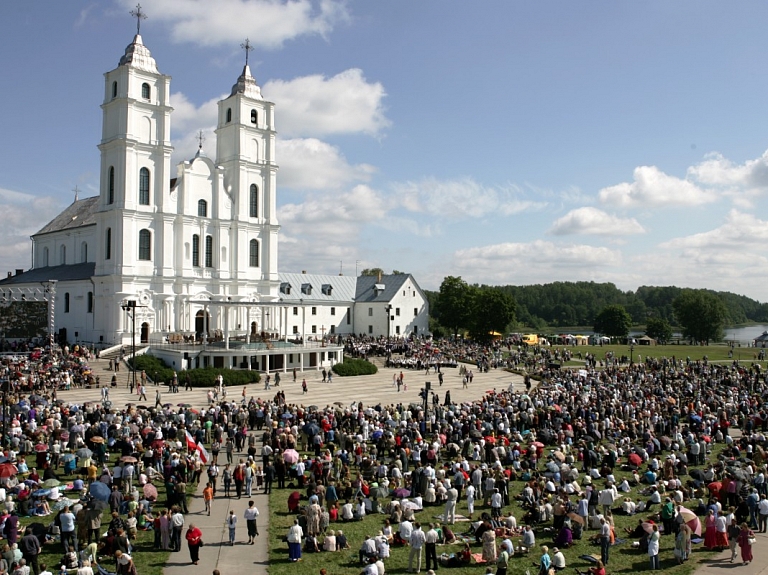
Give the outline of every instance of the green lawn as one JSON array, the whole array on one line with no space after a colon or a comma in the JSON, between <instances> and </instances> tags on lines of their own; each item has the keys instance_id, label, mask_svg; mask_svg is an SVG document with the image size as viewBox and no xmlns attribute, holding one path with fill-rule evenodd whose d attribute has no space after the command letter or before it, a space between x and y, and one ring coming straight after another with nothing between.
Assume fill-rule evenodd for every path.
<instances>
[{"instance_id":1,"label":"green lawn","mask_svg":"<svg viewBox=\"0 0 768 575\"><path fill-rule=\"evenodd\" d=\"M322 567L334 575L357 575L363 569L357 560L357 553L362 542L367 535L376 535L383 525L385 515L369 515L361 522L331 524L331 529L342 529L348 538L351 549L345 552L309 554L304 552L301 567L301 573L317 574ZM294 518L287 510L287 497L294 489L274 490L270 498L270 575L286 575L296 572L295 565L288 560L287 544L283 540ZM683 565L678 565L673 555L674 541L673 536L663 536L661 542L660 564L663 572L678 575L687 575L693 572L699 562L712 557L714 553L706 551L702 545L695 545L691 559ZM632 548L631 540L612 546L608 573L630 573L648 569L648 559L646 554ZM511 558L508 573L524 573L528 569L535 575L536 569L533 563L541 555L537 545L547 544L551 550L553 538L557 534L545 531L544 526L536 531L537 549L528 556ZM597 532L593 530L585 533L584 537L569 549L563 550L569 570L574 567L585 569L591 565L578 557L585 554L600 555L599 545L590 544L587 538ZM407 572L409 548L391 548L391 557L385 561L387 573L403 573ZM632 517L616 515L617 537L622 537L625 528L634 528L639 518L649 516L643 513ZM442 512L442 507L431 507L417 514L417 520L426 525ZM450 570L458 575L476 575L482 572L479 565L473 562L471 566ZM504 508L507 513L510 509L518 520L518 525L522 524L523 510L517 502L512 501L512 505ZM461 545L438 546L437 554L460 551ZM510 497L522 491L523 482L510 483ZM468 528L469 523L456 523L454 531L458 536ZM466 501L460 501L456 513L466 514ZM486 509L476 503L475 518ZM620 482L627 474L616 470L615 474ZM481 546L472 544L473 553L481 553ZM634 489L630 495L637 502L640 498ZM721 450L723 446L716 446L712 458ZM595 486L602 487L602 482L598 481Z\"/></svg>"}]
</instances>

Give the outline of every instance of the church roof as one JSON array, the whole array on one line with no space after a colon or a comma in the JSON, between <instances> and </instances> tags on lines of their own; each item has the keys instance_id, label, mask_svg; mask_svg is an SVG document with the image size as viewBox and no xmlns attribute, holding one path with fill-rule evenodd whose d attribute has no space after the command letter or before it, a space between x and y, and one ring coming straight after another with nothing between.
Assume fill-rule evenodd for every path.
<instances>
[{"instance_id":1,"label":"church roof","mask_svg":"<svg viewBox=\"0 0 768 575\"><path fill-rule=\"evenodd\" d=\"M95 262L86 262L84 263L72 264L35 268L19 274L11 276L0 281L0 286L31 283L38 283L50 280L67 281L86 280L92 278L95 272Z\"/></svg>"},{"instance_id":2,"label":"church roof","mask_svg":"<svg viewBox=\"0 0 768 575\"><path fill-rule=\"evenodd\" d=\"M40 235L70 229L74 229L96 224L96 220L95 216L98 205L99 197L95 196L79 200L74 202L34 235Z\"/></svg>"},{"instance_id":3,"label":"church roof","mask_svg":"<svg viewBox=\"0 0 768 575\"><path fill-rule=\"evenodd\" d=\"M413 276L409 274L398 274L396 275L385 275L381 276L381 280L376 276L361 276L357 278L356 288L355 301L360 302L388 302L393 299L406 281Z\"/></svg>"},{"instance_id":4,"label":"church roof","mask_svg":"<svg viewBox=\"0 0 768 575\"><path fill-rule=\"evenodd\" d=\"M149 50L144 45L140 34L136 34L132 43L127 46L124 54L120 60L119 65L127 65L143 71L159 74L156 63Z\"/></svg>"},{"instance_id":5,"label":"church roof","mask_svg":"<svg viewBox=\"0 0 768 575\"><path fill-rule=\"evenodd\" d=\"M232 88L230 96L240 93L248 97L259 100L263 100L261 93L260 88L257 84L255 79L252 75L248 64L246 64L236 84Z\"/></svg>"}]
</instances>

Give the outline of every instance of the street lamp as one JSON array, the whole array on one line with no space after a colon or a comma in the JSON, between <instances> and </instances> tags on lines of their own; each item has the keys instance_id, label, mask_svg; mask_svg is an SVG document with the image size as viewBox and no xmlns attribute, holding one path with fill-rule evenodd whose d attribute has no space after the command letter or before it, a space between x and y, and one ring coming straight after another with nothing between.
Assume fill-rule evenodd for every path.
<instances>
[{"instance_id":1,"label":"street lamp","mask_svg":"<svg viewBox=\"0 0 768 575\"><path fill-rule=\"evenodd\" d=\"M390 326L391 314L392 306L393 305L389 304L385 306L385 310L387 314L387 340L389 339L390 335Z\"/></svg>"},{"instance_id":2,"label":"street lamp","mask_svg":"<svg viewBox=\"0 0 768 575\"><path fill-rule=\"evenodd\" d=\"M136 349L135 334L135 326L136 300L128 300L120 307L127 313L129 313L132 321L132 351L131 372L131 376L134 390L136 387L135 360Z\"/></svg>"},{"instance_id":3,"label":"street lamp","mask_svg":"<svg viewBox=\"0 0 768 575\"><path fill-rule=\"evenodd\" d=\"M634 345L634 341L633 339L630 343L630 365L633 365L633 357Z\"/></svg>"}]
</instances>

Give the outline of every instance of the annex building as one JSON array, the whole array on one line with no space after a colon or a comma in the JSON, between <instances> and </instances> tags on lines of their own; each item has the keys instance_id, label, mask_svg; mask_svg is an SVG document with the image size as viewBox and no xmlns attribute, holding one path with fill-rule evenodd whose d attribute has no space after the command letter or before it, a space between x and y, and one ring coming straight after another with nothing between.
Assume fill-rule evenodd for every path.
<instances>
[{"instance_id":1,"label":"annex building","mask_svg":"<svg viewBox=\"0 0 768 575\"><path fill-rule=\"evenodd\" d=\"M32 237L32 267L0 281L0 301L24 299L23 294L44 291L49 301L50 323L60 341L83 342L106 348L135 341L179 368L210 365L271 370L326 366L342 359L339 335L354 333L385 335L424 334L428 328L428 304L412 275L355 278L278 272L279 226L276 207L277 181L275 106L263 97L247 62L227 97L219 102L214 155L209 157L201 145L195 157L172 168L170 78L162 72L137 33L114 69L104 74L103 123L100 145L100 195L76 200Z\"/></svg>"}]
</instances>

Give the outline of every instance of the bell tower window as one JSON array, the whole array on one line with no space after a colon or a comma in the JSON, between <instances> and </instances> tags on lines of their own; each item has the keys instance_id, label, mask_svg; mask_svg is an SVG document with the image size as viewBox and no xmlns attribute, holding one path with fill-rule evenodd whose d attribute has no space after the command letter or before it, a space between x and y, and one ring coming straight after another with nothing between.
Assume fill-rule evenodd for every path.
<instances>
[{"instance_id":1,"label":"bell tower window","mask_svg":"<svg viewBox=\"0 0 768 575\"><path fill-rule=\"evenodd\" d=\"M149 205L150 201L150 171L146 168L141 168L139 176L139 205Z\"/></svg>"},{"instance_id":2,"label":"bell tower window","mask_svg":"<svg viewBox=\"0 0 768 575\"><path fill-rule=\"evenodd\" d=\"M151 93L151 89L148 83L143 83L141 89L142 98L146 100L150 100Z\"/></svg>"},{"instance_id":3,"label":"bell tower window","mask_svg":"<svg viewBox=\"0 0 768 575\"><path fill-rule=\"evenodd\" d=\"M249 213L250 217L254 218L258 217L258 188L255 183L250 186L249 207Z\"/></svg>"},{"instance_id":4,"label":"bell tower window","mask_svg":"<svg viewBox=\"0 0 768 575\"><path fill-rule=\"evenodd\" d=\"M259 267L259 244L258 240L254 239L250 241L249 250L249 263L250 267Z\"/></svg>"},{"instance_id":5,"label":"bell tower window","mask_svg":"<svg viewBox=\"0 0 768 575\"><path fill-rule=\"evenodd\" d=\"M151 234L150 230L146 229L142 229L139 233L139 260L146 261L151 261Z\"/></svg>"},{"instance_id":6,"label":"bell tower window","mask_svg":"<svg viewBox=\"0 0 768 575\"><path fill-rule=\"evenodd\" d=\"M113 81L112 86L112 99L115 99L117 96L117 92L118 86L116 81Z\"/></svg>"},{"instance_id":7,"label":"bell tower window","mask_svg":"<svg viewBox=\"0 0 768 575\"><path fill-rule=\"evenodd\" d=\"M213 267L213 237L209 235L205 237L205 267Z\"/></svg>"},{"instance_id":8,"label":"bell tower window","mask_svg":"<svg viewBox=\"0 0 768 575\"><path fill-rule=\"evenodd\" d=\"M228 108L226 112L226 122L229 123L232 121L232 112L231 108Z\"/></svg>"},{"instance_id":9,"label":"bell tower window","mask_svg":"<svg viewBox=\"0 0 768 575\"><path fill-rule=\"evenodd\" d=\"M207 217L207 203L206 201L202 199L198 201L198 216L201 217Z\"/></svg>"},{"instance_id":10,"label":"bell tower window","mask_svg":"<svg viewBox=\"0 0 768 575\"><path fill-rule=\"evenodd\" d=\"M62 265L66 264L66 246L62 245L60 247L60 264Z\"/></svg>"},{"instance_id":11,"label":"bell tower window","mask_svg":"<svg viewBox=\"0 0 768 575\"><path fill-rule=\"evenodd\" d=\"M115 170L113 166L110 166L108 174L108 204L113 204L115 199L114 195L115 191Z\"/></svg>"},{"instance_id":12,"label":"bell tower window","mask_svg":"<svg viewBox=\"0 0 768 575\"><path fill-rule=\"evenodd\" d=\"M192 240L192 264L195 268L200 266L200 235L194 234Z\"/></svg>"},{"instance_id":13,"label":"bell tower window","mask_svg":"<svg viewBox=\"0 0 768 575\"><path fill-rule=\"evenodd\" d=\"M105 259L110 261L111 257L112 237L112 232L111 228L107 228L106 232L105 245Z\"/></svg>"},{"instance_id":14,"label":"bell tower window","mask_svg":"<svg viewBox=\"0 0 768 575\"><path fill-rule=\"evenodd\" d=\"M257 110L253 109L251 111L251 123L257 125L258 123L258 114Z\"/></svg>"}]
</instances>

